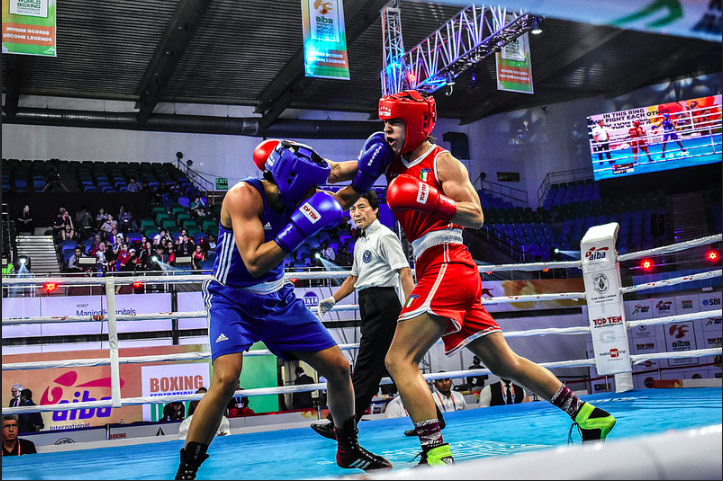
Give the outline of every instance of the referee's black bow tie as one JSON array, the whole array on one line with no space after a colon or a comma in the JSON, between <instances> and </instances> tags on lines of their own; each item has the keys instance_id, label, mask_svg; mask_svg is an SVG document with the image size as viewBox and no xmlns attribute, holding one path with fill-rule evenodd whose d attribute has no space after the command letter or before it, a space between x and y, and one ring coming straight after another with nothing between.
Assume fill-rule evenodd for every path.
<instances>
[{"instance_id":1,"label":"referee's black bow tie","mask_svg":"<svg viewBox=\"0 0 723 481\"><path fill-rule=\"evenodd\" d=\"M364 238L366 235L364 229L363 231L362 229L358 235L359 238Z\"/></svg>"}]
</instances>

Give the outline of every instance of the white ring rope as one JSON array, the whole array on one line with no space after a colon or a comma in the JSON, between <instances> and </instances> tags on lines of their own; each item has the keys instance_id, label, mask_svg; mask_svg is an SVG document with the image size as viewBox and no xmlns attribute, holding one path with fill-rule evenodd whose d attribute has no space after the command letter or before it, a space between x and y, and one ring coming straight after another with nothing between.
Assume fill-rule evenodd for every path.
<instances>
[{"instance_id":1,"label":"white ring rope","mask_svg":"<svg viewBox=\"0 0 723 481\"><path fill-rule=\"evenodd\" d=\"M721 242L723 239L723 234L716 234L710 236L669 245L621 255L617 257L618 262L642 258L647 256L668 254L716 242Z\"/></svg>"},{"instance_id":2,"label":"white ring rope","mask_svg":"<svg viewBox=\"0 0 723 481\"><path fill-rule=\"evenodd\" d=\"M107 315L94 316L30 317L15 319L2 319L3 325L74 322L109 322L109 358L14 363L2 364L3 371L76 367L111 366L112 396L109 400L9 408L2 408L2 414L55 411L100 407L110 407L200 399L203 394L125 398L121 398L119 364L184 361L205 361L211 358L211 352L203 352L124 358L118 358L117 320L132 321L207 317L205 311L178 312L132 315L116 314L114 288L118 285L129 285L137 281L148 283L198 283L210 279L210 275L153 276L86 278L3 278L3 285L22 285L54 282L61 285L105 284L108 301ZM494 297L481 300L483 304L491 304L569 299L586 299L586 293L580 292ZM665 254L720 241L723 237L719 234L677 244L619 256L618 261L659 254ZM581 261L477 266L480 272L505 271L532 271L554 268L582 267ZM722 269L619 289L622 294L722 276ZM653 359L702 357L723 354L723 347L697 350L636 355L629 356L633 365ZM647 320L629 321L625 325L629 330L636 326L680 322L722 316L721 309ZM237 391L236 395L253 396L322 390L326 388L326 383L262 388ZM507 338L556 334L563 335L590 334L590 327L572 327L568 328L547 328L505 333ZM472 377L492 373L487 368L448 372L424 374L426 381L444 378ZM350 271L321 271L315 272L286 273L286 278L308 279L346 277ZM549 369L555 368L595 366L595 358L543 363L539 364ZM358 305L333 306L332 311L345 311L358 310ZM270 350L248 351L245 356L271 355ZM338 345L343 350L358 349L358 344ZM391 384L392 380L386 376L379 384Z\"/></svg>"},{"instance_id":3,"label":"white ring rope","mask_svg":"<svg viewBox=\"0 0 723 481\"><path fill-rule=\"evenodd\" d=\"M652 289L665 286L670 286L682 283L708 279L716 277L721 277L723 270L719 269L717 270L694 274L685 276L646 283L644 284L621 288L620 290L622 294Z\"/></svg>"}]
</instances>

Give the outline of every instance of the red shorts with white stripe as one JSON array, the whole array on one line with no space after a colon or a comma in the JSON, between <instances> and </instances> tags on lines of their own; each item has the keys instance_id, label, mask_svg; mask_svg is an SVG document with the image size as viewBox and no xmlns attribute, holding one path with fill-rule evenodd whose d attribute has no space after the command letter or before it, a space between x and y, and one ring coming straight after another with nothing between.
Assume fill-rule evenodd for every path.
<instances>
[{"instance_id":1,"label":"red shorts with white stripe","mask_svg":"<svg viewBox=\"0 0 723 481\"><path fill-rule=\"evenodd\" d=\"M417 284L399 316L400 321L414 318L425 313L432 314L449 319L443 339L446 354L450 356L474 340L494 332L500 331L500 328L481 303L482 282L478 269L466 247L461 244L442 244L428 248L416 262Z\"/></svg>"}]
</instances>

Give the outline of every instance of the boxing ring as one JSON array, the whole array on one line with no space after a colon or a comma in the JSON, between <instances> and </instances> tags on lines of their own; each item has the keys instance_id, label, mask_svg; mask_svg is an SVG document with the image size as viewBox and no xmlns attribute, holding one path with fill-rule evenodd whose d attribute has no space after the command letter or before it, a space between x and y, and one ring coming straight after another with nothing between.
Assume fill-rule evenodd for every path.
<instances>
[{"instance_id":1,"label":"boxing ring","mask_svg":"<svg viewBox=\"0 0 723 481\"><path fill-rule=\"evenodd\" d=\"M446 413L447 427L442 433L451 446L458 465L435 469L432 475L426 469L406 470L417 463L418 441L401 433L410 426L409 418L379 419L359 423L360 441L366 448L389 459L396 468L391 472L363 475L368 478L478 478L509 478L548 479L569 476L580 479L622 478L631 479L721 479L721 388L634 389L624 373L615 375L618 392L580 396L610 411L619 421L605 444L579 445L579 436L568 446L569 418L547 402L536 402ZM147 283L201 283L211 276L199 275L72 279L50 278L41 280L61 285L100 284L106 286L107 316L28 317L15 320L3 317L3 326L26 324L60 324L70 322L108 322L109 357L105 358L56 361L3 363L3 371L98 366L110 366L111 399L106 400L2 409L4 414L77 410L81 408L104 408L200 399L201 395L122 398L120 378L120 364L209 360L209 351L159 356L119 357L117 321L194 318L205 317L205 311L120 315L115 310L115 287L141 280ZM354 476L354 471L338 468L334 461L335 445L306 427L263 432L245 433L216 438L209 449L210 457L199 470L198 479L263 479L334 478ZM150 440L149 444L106 447L74 445L69 449L3 460L3 479L170 479L176 471L182 440ZM614 257L613 267L619 272L622 261L672 253L722 241L721 234ZM618 295L722 277L720 268L704 272L626 287L617 287ZM594 294L586 283L586 292L576 292L484 298L483 304L572 299L592 300ZM719 356L723 351L720 346L713 348L631 355L628 368L651 360ZM723 316L721 309L626 322L622 328L629 330L637 326L675 323ZM479 266L480 272L525 271L585 267L578 261ZM589 327L548 328L505 332L505 337L594 334L594 323ZM248 397L324 389L325 383L306 385L246 389L236 393ZM595 359L574 359L563 361L538 363L548 368L601 367ZM467 377L491 373L483 369L424 374L426 380ZM296 279L346 278L346 270L315 273L293 273ZM38 279L3 279L3 286L38 284ZM331 311L356 310L358 306L335 306ZM248 351L247 356L269 355L267 350ZM341 344L342 350L356 349L359 344Z\"/></svg>"}]
</instances>

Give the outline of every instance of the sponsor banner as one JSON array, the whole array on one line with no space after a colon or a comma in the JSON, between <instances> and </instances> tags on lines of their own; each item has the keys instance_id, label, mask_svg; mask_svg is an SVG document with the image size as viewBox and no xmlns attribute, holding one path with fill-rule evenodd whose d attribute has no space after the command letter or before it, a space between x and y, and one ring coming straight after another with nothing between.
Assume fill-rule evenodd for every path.
<instances>
[{"instance_id":1,"label":"sponsor banner","mask_svg":"<svg viewBox=\"0 0 723 481\"><path fill-rule=\"evenodd\" d=\"M205 311L205 306L202 292L178 292L177 296L178 312L182 312ZM199 318L183 318L178 320L178 325L179 329L203 329L207 328L207 321L206 317L201 317Z\"/></svg>"},{"instance_id":2,"label":"sponsor banner","mask_svg":"<svg viewBox=\"0 0 723 481\"><path fill-rule=\"evenodd\" d=\"M56 53L56 0L3 0L2 25L2 54L6 53L55 57Z\"/></svg>"},{"instance_id":3,"label":"sponsor banner","mask_svg":"<svg viewBox=\"0 0 723 481\"><path fill-rule=\"evenodd\" d=\"M698 294L699 306L700 311L715 310L721 309L722 304L721 301L721 292L712 292L710 293Z\"/></svg>"},{"instance_id":4,"label":"sponsor banner","mask_svg":"<svg viewBox=\"0 0 723 481\"><path fill-rule=\"evenodd\" d=\"M683 322L665 325L664 329L666 346L666 352L675 352L688 351L697 349L697 344L695 334L695 330L693 322ZM691 357L693 358L676 358L667 360L669 366L680 366L695 365L699 364L699 358Z\"/></svg>"},{"instance_id":5,"label":"sponsor banner","mask_svg":"<svg viewBox=\"0 0 723 481\"><path fill-rule=\"evenodd\" d=\"M650 319L652 318L652 304L650 299L641 299L633 301L626 301L624 302L626 314L627 321Z\"/></svg>"},{"instance_id":6,"label":"sponsor banner","mask_svg":"<svg viewBox=\"0 0 723 481\"><path fill-rule=\"evenodd\" d=\"M37 446L41 446L62 445L106 440L106 428L104 427L77 429L43 431L41 432L24 434L20 437L31 441Z\"/></svg>"},{"instance_id":7,"label":"sponsor banner","mask_svg":"<svg viewBox=\"0 0 723 481\"><path fill-rule=\"evenodd\" d=\"M621 283L619 271L615 259L615 243L619 227L616 222L590 228L581 241L583 279L587 296L588 313L598 374L606 375L631 371L630 358L630 349L627 331L625 324L625 309L620 291Z\"/></svg>"},{"instance_id":8,"label":"sponsor banner","mask_svg":"<svg viewBox=\"0 0 723 481\"><path fill-rule=\"evenodd\" d=\"M677 307L676 298L671 296L672 297L656 298L651 298L652 314L652 318L657 318L671 316L678 314Z\"/></svg>"},{"instance_id":9,"label":"sponsor banner","mask_svg":"<svg viewBox=\"0 0 723 481\"><path fill-rule=\"evenodd\" d=\"M111 399L110 366L98 366L96 367L64 368L55 368L36 370L2 371L2 382L5 387L19 382L34 392L33 400L39 405L51 405ZM42 413L46 430L52 431L105 425L109 423L129 423L141 421L143 417L142 406L124 406L119 408L94 408ZM9 355L3 355L3 363L12 363L38 361L54 361L108 358L108 350L89 350ZM120 376L121 394L123 398L140 397L142 392L141 387L141 368L153 363L120 364ZM134 348L120 348L119 357L134 357L150 355L162 355L204 351L206 346L193 345ZM6 407L9 403L11 394L9 389L4 391L2 401ZM198 364L208 369L208 361L203 361ZM172 362L163 362L164 367L173 366Z\"/></svg>"},{"instance_id":10,"label":"sponsor banner","mask_svg":"<svg viewBox=\"0 0 723 481\"><path fill-rule=\"evenodd\" d=\"M305 77L314 77L349 80L349 69L346 40L343 5L343 0L301 0L304 48Z\"/></svg>"},{"instance_id":11,"label":"sponsor banner","mask_svg":"<svg viewBox=\"0 0 723 481\"><path fill-rule=\"evenodd\" d=\"M142 397L159 397L194 394L199 388L204 387L208 388L210 384L210 372L208 363L184 363L180 364L143 366L141 370ZM155 422L161 420L163 416L164 403L157 404L143 404L143 420ZM188 401L186 404L186 413L188 413Z\"/></svg>"},{"instance_id":12,"label":"sponsor banner","mask_svg":"<svg viewBox=\"0 0 723 481\"><path fill-rule=\"evenodd\" d=\"M2 298L2 306L3 318L12 319L16 319L41 316L40 304L36 299L8 297L9 298ZM42 327L40 324L26 325L2 325L2 338L23 338L40 336L42 333Z\"/></svg>"},{"instance_id":13,"label":"sponsor banner","mask_svg":"<svg viewBox=\"0 0 723 481\"><path fill-rule=\"evenodd\" d=\"M529 34L525 33L503 47L495 54L496 62L497 86L498 90L534 94L531 67L531 60L529 42ZM508 14L506 18L507 23L515 19L515 14Z\"/></svg>"},{"instance_id":14,"label":"sponsor banner","mask_svg":"<svg viewBox=\"0 0 723 481\"><path fill-rule=\"evenodd\" d=\"M679 315L688 314L698 312L700 312L699 305L699 299L697 294L686 294L688 295L678 296L675 297L676 309L676 314Z\"/></svg>"},{"instance_id":15,"label":"sponsor banner","mask_svg":"<svg viewBox=\"0 0 723 481\"><path fill-rule=\"evenodd\" d=\"M324 287L300 288L295 288L295 295L305 303L306 307L310 309L312 313L316 314L319 302L324 299L332 296L340 286L322 286ZM322 321L342 321L359 319L359 310L349 310L347 311L330 311L326 313ZM356 305L358 301L356 289L352 294L337 302L334 306L341 306ZM343 282L343 278L339 278L339 285Z\"/></svg>"},{"instance_id":16,"label":"sponsor banner","mask_svg":"<svg viewBox=\"0 0 723 481\"><path fill-rule=\"evenodd\" d=\"M497 281L484 281L482 288L482 300L494 297L529 295L574 292L584 292L584 281L579 278L567 279L525 280ZM574 307L581 307L585 305L585 299L561 299L559 300L524 302L518 302L486 305L485 308L490 312L517 311L535 309L552 309Z\"/></svg>"}]
</instances>

